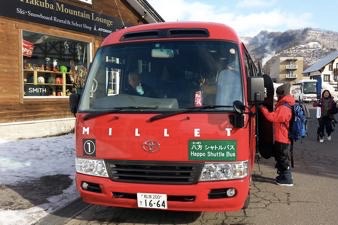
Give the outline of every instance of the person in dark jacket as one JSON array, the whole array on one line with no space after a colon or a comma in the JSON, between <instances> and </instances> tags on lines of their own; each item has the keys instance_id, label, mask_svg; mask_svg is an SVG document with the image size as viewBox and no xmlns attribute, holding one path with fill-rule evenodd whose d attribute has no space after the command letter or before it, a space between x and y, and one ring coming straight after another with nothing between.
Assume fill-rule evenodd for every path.
<instances>
[{"instance_id":1,"label":"person in dark jacket","mask_svg":"<svg viewBox=\"0 0 338 225\"><path fill-rule=\"evenodd\" d=\"M322 94L321 99L317 102L316 102L312 105L316 107L321 107L321 109L320 118L318 118L319 126L317 130L317 132L318 138L321 143L324 142L324 130L326 131L327 135L327 140L331 141L331 134L333 131L334 114L337 113L336 103L328 90L324 90Z\"/></svg>"},{"instance_id":2,"label":"person in dark jacket","mask_svg":"<svg viewBox=\"0 0 338 225\"><path fill-rule=\"evenodd\" d=\"M260 107L261 112L267 120L273 123L274 135L274 155L276 163L276 167L278 175L275 180L278 185L285 186L293 186L293 181L290 164L289 155L290 140L288 135L289 131L289 123L292 117L292 112L290 106L293 106L295 104L295 100L290 94L290 83L285 83L277 88L276 92L278 99L273 112L269 112L267 108L263 106Z\"/></svg>"},{"instance_id":3,"label":"person in dark jacket","mask_svg":"<svg viewBox=\"0 0 338 225\"><path fill-rule=\"evenodd\" d=\"M141 82L140 76L138 73L134 72L130 72L128 75L128 88L126 91L127 94L134 95L142 96L147 97L156 97L154 91L147 85Z\"/></svg>"}]
</instances>

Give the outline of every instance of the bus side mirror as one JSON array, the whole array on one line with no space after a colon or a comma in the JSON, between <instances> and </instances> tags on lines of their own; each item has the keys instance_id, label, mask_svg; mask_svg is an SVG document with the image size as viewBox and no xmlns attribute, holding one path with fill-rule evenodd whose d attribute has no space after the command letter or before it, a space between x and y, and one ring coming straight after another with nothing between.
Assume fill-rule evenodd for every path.
<instances>
[{"instance_id":1,"label":"bus side mirror","mask_svg":"<svg viewBox=\"0 0 338 225\"><path fill-rule=\"evenodd\" d=\"M262 77L249 77L248 80L248 101L251 103L261 103L264 101L265 95L264 78Z\"/></svg>"},{"instance_id":2,"label":"bus side mirror","mask_svg":"<svg viewBox=\"0 0 338 225\"><path fill-rule=\"evenodd\" d=\"M237 100L233 102L233 107L236 113L241 114L243 114L245 110L245 106L241 101Z\"/></svg>"},{"instance_id":3,"label":"bus side mirror","mask_svg":"<svg viewBox=\"0 0 338 225\"><path fill-rule=\"evenodd\" d=\"M239 128L243 128L244 126L244 115L245 108L244 104L240 101L237 100L233 102L233 108L236 114L230 115L230 122L234 127Z\"/></svg>"},{"instance_id":4,"label":"bus side mirror","mask_svg":"<svg viewBox=\"0 0 338 225\"><path fill-rule=\"evenodd\" d=\"M69 97L69 102L70 110L74 115L75 116L77 112L78 107L80 100L80 96L81 98L80 94L74 93L72 93Z\"/></svg>"}]
</instances>

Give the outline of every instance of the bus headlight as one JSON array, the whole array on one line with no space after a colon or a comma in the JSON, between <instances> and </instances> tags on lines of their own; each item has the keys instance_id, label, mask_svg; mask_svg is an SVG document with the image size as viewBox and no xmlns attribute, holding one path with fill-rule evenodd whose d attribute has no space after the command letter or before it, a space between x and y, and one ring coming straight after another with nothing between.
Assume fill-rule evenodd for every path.
<instances>
[{"instance_id":1,"label":"bus headlight","mask_svg":"<svg viewBox=\"0 0 338 225\"><path fill-rule=\"evenodd\" d=\"M82 158L76 158L75 161L76 172L79 173L95 176L106 177L108 177L108 175L105 164L103 160L94 159Z\"/></svg>"},{"instance_id":2,"label":"bus headlight","mask_svg":"<svg viewBox=\"0 0 338 225\"><path fill-rule=\"evenodd\" d=\"M246 177L248 174L248 161L235 161L237 162L216 163L206 163L202 169L201 175L199 180L202 181L208 181L225 180L238 179Z\"/></svg>"}]
</instances>

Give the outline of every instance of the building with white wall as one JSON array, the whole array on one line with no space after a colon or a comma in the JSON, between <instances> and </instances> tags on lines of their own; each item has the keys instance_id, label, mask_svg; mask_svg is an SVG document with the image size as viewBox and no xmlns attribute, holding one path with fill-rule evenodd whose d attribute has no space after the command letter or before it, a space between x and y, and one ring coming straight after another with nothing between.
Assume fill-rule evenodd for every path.
<instances>
[{"instance_id":1,"label":"building with white wall","mask_svg":"<svg viewBox=\"0 0 338 225\"><path fill-rule=\"evenodd\" d=\"M338 51L335 51L330 53L324 57L320 59L309 67L304 70L303 75L312 79L316 79L321 84L322 88L322 90L327 89L328 89L335 98L337 101L338 95Z\"/></svg>"}]
</instances>

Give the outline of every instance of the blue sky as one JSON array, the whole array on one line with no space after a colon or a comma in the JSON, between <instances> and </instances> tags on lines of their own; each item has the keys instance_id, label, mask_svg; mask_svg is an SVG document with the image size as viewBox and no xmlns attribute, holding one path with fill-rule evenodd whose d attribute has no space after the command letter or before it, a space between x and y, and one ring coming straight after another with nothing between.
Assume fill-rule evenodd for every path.
<instances>
[{"instance_id":1,"label":"blue sky","mask_svg":"<svg viewBox=\"0 0 338 225\"><path fill-rule=\"evenodd\" d=\"M152 6L161 16L166 21L208 21L224 23L232 27L238 32L240 36L253 36L257 34L262 30L283 32L289 29L298 29L308 27L324 29L338 32L338 1L332 0L242 0L147 0Z\"/></svg>"}]
</instances>

